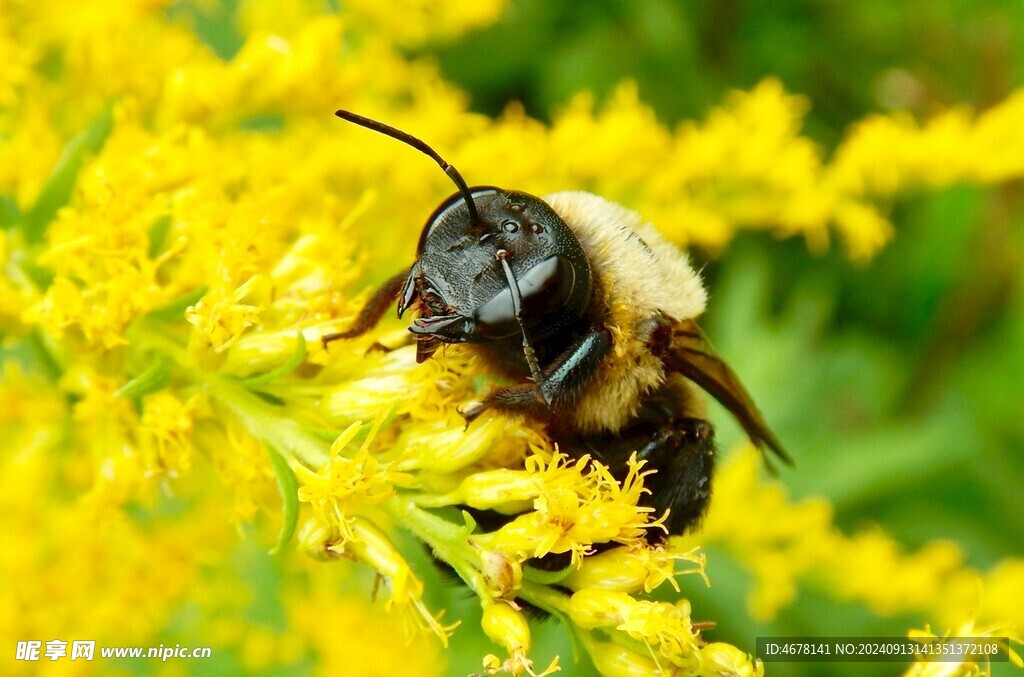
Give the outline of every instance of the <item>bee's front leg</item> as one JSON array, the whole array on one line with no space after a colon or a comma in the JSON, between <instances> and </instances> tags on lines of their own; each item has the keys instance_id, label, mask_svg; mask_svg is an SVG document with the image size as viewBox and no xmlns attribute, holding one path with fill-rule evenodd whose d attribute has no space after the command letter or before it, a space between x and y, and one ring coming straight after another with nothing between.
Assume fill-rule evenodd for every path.
<instances>
[{"instance_id":1,"label":"bee's front leg","mask_svg":"<svg viewBox=\"0 0 1024 677\"><path fill-rule=\"evenodd\" d=\"M489 408L512 414L519 414L546 421L570 404L594 375L600 362L612 347L612 335L608 329L602 326L590 330L542 369L540 382L534 383L525 383L498 389L489 394L482 402L472 403L461 412L468 424Z\"/></svg>"},{"instance_id":2,"label":"bee's front leg","mask_svg":"<svg viewBox=\"0 0 1024 677\"><path fill-rule=\"evenodd\" d=\"M377 325L389 307L395 303L409 274L407 269L396 274L383 283L367 301L350 328L342 332L327 334L321 337L322 347L327 351L329 343L338 340L351 339L361 336L369 331Z\"/></svg>"}]
</instances>

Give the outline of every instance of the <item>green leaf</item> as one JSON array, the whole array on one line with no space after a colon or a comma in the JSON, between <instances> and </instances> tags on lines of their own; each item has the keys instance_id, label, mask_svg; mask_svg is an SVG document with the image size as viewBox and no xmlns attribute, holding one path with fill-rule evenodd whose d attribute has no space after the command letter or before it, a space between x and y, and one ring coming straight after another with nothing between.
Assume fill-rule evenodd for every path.
<instances>
[{"instance_id":1,"label":"green leaf","mask_svg":"<svg viewBox=\"0 0 1024 677\"><path fill-rule=\"evenodd\" d=\"M0 228L7 229L20 221L20 211L16 201L13 197L3 194L0 198Z\"/></svg>"},{"instance_id":2,"label":"green leaf","mask_svg":"<svg viewBox=\"0 0 1024 677\"><path fill-rule=\"evenodd\" d=\"M51 340L38 328L34 328L20 340L6 341L0 354L0 363L10 359L18 360L21 365L28 370L44 375L49 381L56 382L62 375L64 370L60 360L53 349Z\"/></svg>"},{"instance_id":3,"label":"green leaf","mask_svg":"<svg viewBox=\"0 0 1024 677\"><path fill-rule=\"evenodd\" d=\"M162 389L169 384L171 375L165 359L161 356L157 356L152 363L146 370L123 386L114 393L114 397L131 398L136 398Z\"/></svg>"},{"instance_id":4,"label":"green leaf","mask_svg":"<svg viewBox=\"0 0 1024 677\"><path fill-rule=\"evenodd\" d=\"M238 380L239 382L248 386L266 384L282 377L286 375L301 365L305 360L307 353L306 342L301 332L297 333L297 340L296 347L292 354L287 361L274 369L259 375Z\"/></svg>"},{"instance_id":5,"label":"green leaf","mask_svg":"<svg viewBox=\"0 0 1024 677\"><path fill-rule=\"evenodd\" d=\"M8 269L12 281L21 286L28 286L39 292L45 291L51 285L54 278L53 271L40 266L28 255L24 251L15 250L10 253L10 262L13 267Z\"/></svg>"},{"instance_id":6,"label":"green leaf","mask_svg":"<svg viewBox=\"0 0 1024 677\"><path fill-rule=\"evenodd\" d=\"M239 30L240 23L238 19L240 0L227 0L211 3L200 0L183 0L169 4L165 14L167 19L173 23L180 23L190 26L195 37L204 43L220 58L229 62L241 49L245 41L245 36Z\"/></svg>"},{"instance_id":7,"label":"green leaf","mask_svg":"<svg viewBox=\"0 0 1024 677\"><path fill-rule=\"evenodd\" d=\"M112 110L108 107L101 112L85 130L66 144L63 153L40 192L36 202L24 215L21 224L24 237L27 243L35 243L41 239L47 225L56 215L59 209L69 202L80 170L87 157L99 152L102 148L113 127Z\"/></svg>"},{"instance_id":8,"label":"green leaf","mask_svg":"<svg viewBox=\"0 0 1024 677\"><path fill-rule=\"evenodd\" d=\"M283 519L277 542L269 553L273 555L279 553L291 539L296 529L298 518L299 504L297 495L298 483L294 473L283 456L272 447L268 445L266 447L276 478L282 501L282 515Z\"/></svg>"},{"instance_id":9,"label":"green leaf","mask_svg":"<svg viewBox=\"0 0 1024 677\"><path fill-rule=\"evenodd\" d=\"M256 132L274 132L281 131L285 125L285 119L281 114L265 113L253 115L243 119L239 122L239 126L243 131Z\"/></svg>"},{"instance_id":10,"label":"green leaf","mask_svg":"<svg viewBox=\"0 0 1024 677\"><path fill-rule=\"evenodd\" d=\"M472 535L476 530L477 526L477 522L475 518L466 510L462 510L461 512L465 525L466 532L467 536Z\"/></svg>"},{"instance_id":11,"label":"green leaf","mask_svg":"<svg viewBox=\"0 0 1024 677\"><path fill-rule=\"evenodd\" d=\"M148 255L150 259L155 259L166 242L167 235L173 222L172 218L168 213L155 219L149 230L148 236L149 240L149 246Z\"/></svg>"}]
</instances>

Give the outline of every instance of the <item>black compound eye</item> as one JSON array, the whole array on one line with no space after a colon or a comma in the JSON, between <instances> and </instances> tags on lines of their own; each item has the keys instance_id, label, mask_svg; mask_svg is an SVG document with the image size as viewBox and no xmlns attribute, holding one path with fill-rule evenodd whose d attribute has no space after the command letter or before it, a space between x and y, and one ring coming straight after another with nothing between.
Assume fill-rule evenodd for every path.
<instances>
[{"instance_id":1,"label":"black compound eye","mask_svg":"<svg viewBox=\"0 0 1024 677\"><path fill-rule=\"evenodd\" d=\"M502 230L507 233L514 233L518 232L520 227L518 223L514 221L510 220L505 220L501 225Z\"/></svg>"},{"instance_id":2,"label":"black compound eye","mask_svg":"<svg viewBox=\"0 0 1024 677\"><path fill-rule=\"evenodd\" d=\"M563 313L577 283L576 269L566 257L553 256L532 267L518 278L522 304L522 317L531 326L543 324L545 319ZM476 332L481 337L492 340L516 335L520 331L510 288L506 288L480 307L474 315Z\"/></svg>"},{"instance_id":3,"label":"black compound eye","mask_svg":"<svg viewBox=\"0 0 1024 677\"><path fill-rule=\"evenodd\" d=\"M541 224L537 223L531 223L530 227L533 233L538 234L544 232L544 228Z\"/></svg>"}]
</instances>

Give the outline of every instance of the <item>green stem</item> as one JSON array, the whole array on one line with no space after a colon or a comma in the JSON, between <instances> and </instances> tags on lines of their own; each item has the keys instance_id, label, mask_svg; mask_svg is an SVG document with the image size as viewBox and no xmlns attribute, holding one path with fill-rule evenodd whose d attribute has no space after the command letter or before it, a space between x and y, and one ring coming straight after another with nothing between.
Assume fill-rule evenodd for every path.
<instances>
[{"instance_id":1,"label":"green stem","mask_svg":"<svg viewBox=\"0 0 1024 677\"><path fill-rule=\"evenodd\" d=\"M437 556L451 566L465 583L481 600L488 601L492 599L481 573L475 566L475 562L479 561L476 550L468 543L466 528L448 521L416 506L409 498L399 495L388 500L383 506L395 519L420 540L429 545Z\"/></svg>"},{"instance_id":2,"label":"green stem","mask_svg":"<svg viewBox=\"0 0 1024 677\"><path fill-rule=\"evenodd\" d=\"M574 662L578 663L585 648L580 635L583 631L573 625L568 613L570 599L568 595L547 585L524 579L519 592L519 597L533 605L547 612L565 628L571 641Z\"/></svg>"},{"instance_id":3,"label":"green stem","mask_svg":"<svg viewBox=\"0 0 1024 677\"><path fill-rule=\"evenodd\" d=\"M485 604L494 600L485 583L482 574L476 567L477 553L467 540L465 527L456 525L421 508L407 498L398 495L384 504L385 509L420 540L431 546L437 556L452 566L466 584ZM546 585L523 580L518 596L562 621L568 628L572 628L568 618L569 598L564 594ZM579 650L574 645L574 652Z\"/></svg>"},{"instance_id":4,"label":"green stem","mask_svg":"<svg viewBox=\"0 0 1024 677\"><path fill-rule=\"evenodd\" d=\"M564 617L568 616L569 596L547 585L535 583L524 579L519 594L523 599L555 616Z\"/></svg>"}]
</instances>

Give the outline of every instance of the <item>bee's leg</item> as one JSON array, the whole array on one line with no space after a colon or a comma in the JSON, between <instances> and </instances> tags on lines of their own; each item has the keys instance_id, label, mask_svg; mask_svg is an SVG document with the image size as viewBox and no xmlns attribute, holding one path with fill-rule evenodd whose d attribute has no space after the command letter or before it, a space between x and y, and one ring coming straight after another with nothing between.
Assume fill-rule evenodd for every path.
<instances>
[{"instance_id":1,"label":"bee's leg","mask_svg":"<svg viewBox=\"0 0 1024 677\"><path fill-rule=\"evenodd\" d=\"M415 343L415 338L410 334L403 337L396 345L390 346L384 344L379 341L375 341L367 347L366 352L368 354L374 352L390 353L395 350L409 346Z\"/></svg>"},{"instance_id":2,"label":"bee's leg","mask_svg":"<svg viewBox=\"0 0 1024 677\"><path fill-rule=\"evenodd\" d=\"M705 421L697 419L676 419L662 428L644 447L638 448L637 459L647 461L644 469L658 469L657 473L647 477L644 485L652 492L644 497L643 503L655 508L655 517L661 516L667 508L669 513L665 523L668 535L677 535L696 525L705 513L711 494L711 482L715 452L712 426Z\"/></svg>"},{"instance_id":3,"label":"bee's leg","mask_svg":"<svg viewBox=\"0 0 1024 677\"><path fill-rule=\"evenodd\" d=\"M325 350L329 343L337 340L355 338L364 334L377 325L387 310L397 299L408 276L408 271L404 270L387 280L377 289L364 306L350 328L345 331L325 335L320 338Z\"/></svg>"},{"instance_id":4,"label":"bee's leg","mask_svg":"<svg viewBox=\"0 0 1024 677\"><path fill-rule=\"evenodd\" d=\"M622 482L629 469L627 461L634 450L638 460L646 461L643 470L657 470L643 481L650 493L641 498L641 504L655 509L654 518L661 517L667 509L669 513L664 525L668 533L650 530L647 537L653 541L661 540L668 535L677 535L696 525L705 512L709 499L714 460L713 428L701 419L676 417L658 405L647 403L637 420L616 434L579 436L559 441L563 448L576 455L588 454L607 465L616 478Z\"/></svg>"},{"instance_id":5,"label":"bee's leg","mask_svg":"<svg viewBox=\"0 0 1024 677\"><path fill-rule=\"evenodd\" d=\"M518 384L513 386L500 388L492 392L482 401L472 402L461 409L460 413L466 421L467 426L483 413L490 409L508 413L526 415L537 419L546 420L550 412L548 405L538 398L533 384Z\"/></svg>"},{"instance_id":6,"label":"bee's leg","mask_svg":"<svg viewBox=\"0 0 1024 677\"><path fill-rule=\"evenodd\" d=\"M543 369L539 383L526 383L498 389L491 393L481 402L466 408L462 413L468 424L487 409L493 409L514 414L522 414L547 421L564 405L569 404L595 373L601 360L612 348L612 336L608 329L599 326L586 333Z\"/></svg>"}]
</instances>

